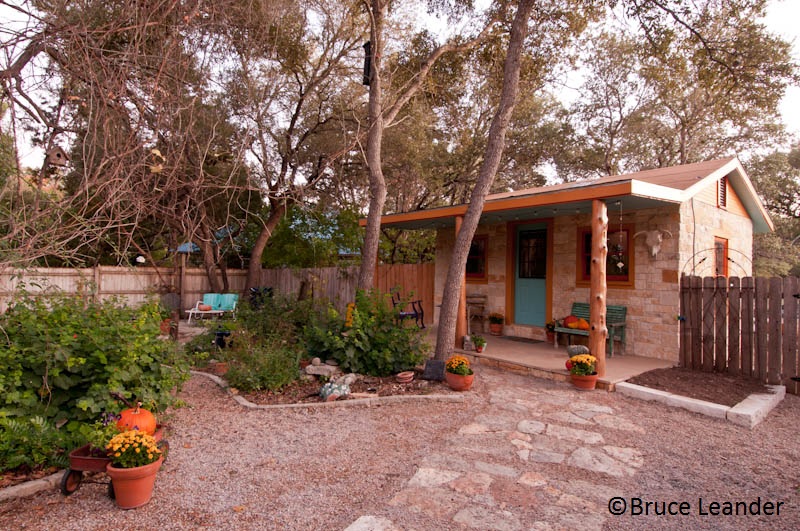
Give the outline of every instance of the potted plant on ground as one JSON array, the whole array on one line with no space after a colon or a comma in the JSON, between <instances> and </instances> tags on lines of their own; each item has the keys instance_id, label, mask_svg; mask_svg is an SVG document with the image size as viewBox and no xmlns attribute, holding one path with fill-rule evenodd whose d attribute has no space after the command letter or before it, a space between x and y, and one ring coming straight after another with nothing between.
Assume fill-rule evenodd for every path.
<instances>
[{"instance_id":1,"label":"potted plant on ground","mask_svg":"<svg viewBox=\"0 0 800 531\"><path fill-rule=\"evenodd\" d=\"M566 363L567 370L569 370L573 384L579 389L586 390L590 390L595 389L598 376L596 370L596 358L589 354L580 354L571 357Z\"/></svg>"},{"instance_id":2,"label":"potted plant on ground","mask_svg":"<svg viewBox=\"0 0 800 531\"><path fill-rule=\"evenodd\" d=\"M503 331L504 317L502 313L497 312L493 312L488 315L490 334L497 336L501 336Z\"/></svg>"},{"instance_id":3,"label":"potted plant on ground","mask_svg":"<svg viewBox=\"0 0 800 531\"><path fill-rule=\"evenodd\" d=\"M484 349L487 343L486 339L480 335L474 334L470 336L470 339L474 346L475 346L476 352L481 353Z\"/></svg>"},{"instance_id":4,"label":"potted plant on ground","mask_svg":"<svg viewBox=\"0 0 800 531\"><path fill-rule=\"evenodd\" d=\"M469 360L465 357L460 355L453 355L447 360L445 368L445 380L452 389L458 391L465 391L470 389L474 380L474 373L471 368Z\"/></svg>"},{"instance_id":5,"label":"potted plant on ground","mask_svg":"<svg viewBox=\"0 0 800 531\"><path fill-rule=\"evenodd\" d=\"M137 508L146 504L151 498L157 472L163 463L164 457L154 437L138 430L129 430L120 433L112 438L106 447L110 461L106 468L106 473L111 479L117 504L120 508L127 509Z\"/></svg>"}]
</instances>

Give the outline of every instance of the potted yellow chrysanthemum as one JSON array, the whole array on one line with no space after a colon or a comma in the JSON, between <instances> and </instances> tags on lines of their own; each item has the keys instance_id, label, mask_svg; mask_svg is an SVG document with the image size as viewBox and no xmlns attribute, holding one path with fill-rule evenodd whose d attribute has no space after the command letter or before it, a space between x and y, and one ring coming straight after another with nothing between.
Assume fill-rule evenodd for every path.
<instances>
[{"instance_id":1,"label":"potted yellow chrysanthemum","mask_svg":"<svg viewBox=\"0 0 800 531\"><path fill-rule=\"evenodd\" d=\"M148 503L151 497L157 472L164 460L164 456L154 437L138 430L129 430L118 434L112 438L106 446L107 455L111 461L106 468L106 472L111 479L114 493L117 504L120 508L129 509L139 507Z\"/></svg>"},{"instance_id":2,"label":"potted yellow chrysanthemum","mask_svg":"<svg viewBox=\"0 0 800 531\"><path fill-rule=\"evenodd\" d=\"M454 355L447 359L445 370L445 380L452 389L458 391L470 390L474 380L474 373L470 366L470 362L466 357L459 355Z\"/></svg>"},{"instance_id":3,"label":"potted yellow chrysanthemum","mask_svg":"<svg viewBox=\"0 0 800 531\"><path fill-rule=\"evenodd\" d=\"M566 363L566 367L569 371L574 385L579 389L590 390L595 388L598 377L596 370L597 359L593 356L589 354L578 354L570 358Z\"/></svg>"}]
</instances>

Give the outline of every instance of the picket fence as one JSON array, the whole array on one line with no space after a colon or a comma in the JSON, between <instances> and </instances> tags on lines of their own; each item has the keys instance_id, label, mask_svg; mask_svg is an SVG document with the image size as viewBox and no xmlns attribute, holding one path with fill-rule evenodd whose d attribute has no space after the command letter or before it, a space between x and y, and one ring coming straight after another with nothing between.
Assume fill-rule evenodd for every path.
<instances>
[{"instance_id":1,"label":"picket fence","mask_svg":"<svg viewBox=\"0 0 800 531\"><path fill-rule=\"evenodd\" d=\"M798 383L790 378L800 376L800 279L793 277L782 278L742 277L707 277L685 276L681 278L680 293L681 297L680 360L682 366L696 370L734 373L756 378L765 383L786 385L788 392L798 394Z\"/></svg>"}]
</instances>

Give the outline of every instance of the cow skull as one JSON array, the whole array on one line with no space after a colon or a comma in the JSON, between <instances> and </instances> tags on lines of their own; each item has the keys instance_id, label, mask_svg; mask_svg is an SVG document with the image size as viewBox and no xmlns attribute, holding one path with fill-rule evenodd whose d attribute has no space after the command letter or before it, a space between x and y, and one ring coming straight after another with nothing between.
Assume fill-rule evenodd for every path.
<instances>
[{"instance_id":1,"label":"cow skull","mask_svg":"<svg viewBox=\"0 0 800 531\"><path fill-rule=\"evenodd\" d=\"M651 257L655 258L660 250L664 235L670 238L673 236L669 230L664 230L654 229L656 230L645 231L641 231L635 234L634 235L634 239L641 235L646 235L645 243L650 251Z\"/></svg>"}]
</instances>

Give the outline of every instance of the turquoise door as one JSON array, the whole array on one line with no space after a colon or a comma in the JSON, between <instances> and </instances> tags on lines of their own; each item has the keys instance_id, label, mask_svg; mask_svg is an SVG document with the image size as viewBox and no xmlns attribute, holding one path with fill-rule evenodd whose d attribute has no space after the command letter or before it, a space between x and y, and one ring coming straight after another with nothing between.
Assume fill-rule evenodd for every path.
<instances>
[{"instance_id":1,"label":"turquoise door","mask_svg":"<svg viewBox=\"0 0 800 531\"><path fill-rule=\"evenodd\" d=\"M516 235L515 296L515 323L538 326L544 326L546 319L546 298L547 294L546 285L547 259L547 224L540 223L518 226Z\"/></svg>"}]
</instances>

